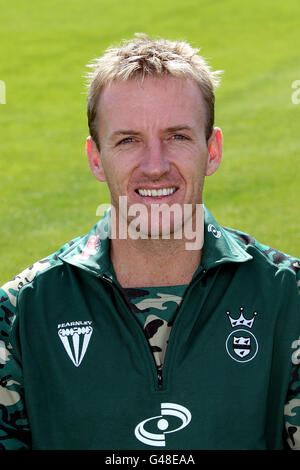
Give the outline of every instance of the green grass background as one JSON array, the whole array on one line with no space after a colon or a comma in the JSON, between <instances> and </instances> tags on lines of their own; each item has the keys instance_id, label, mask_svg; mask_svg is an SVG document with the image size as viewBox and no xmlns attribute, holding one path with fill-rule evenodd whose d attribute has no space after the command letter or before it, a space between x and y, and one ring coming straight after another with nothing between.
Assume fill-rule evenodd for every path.
<instances>
[{"instance_id":1,"label":"green grass background","mask_svg":"<svg viewBox=\"0 0 300 470\"><path fill-rule=\"evenodd\" d=\"M300 78L300 6L298 0L274 1L243 0L157 0L147 1L59 0L37 1L14 0L0 3L0 79L6 83L6 104L0 104L0 244L1 256L0 285L37 260L54 251L70 239L87 232L96 221L96 209L99 204L109 202L108 190L91 176L85 154L85 139L88 134L84 82L85 64L91 59L100 55L106 47L139 32L175 39L184 39L199 47L214 69L221 69L225 71L216 99L216 124L222 128L224 136L223 162L217 173L206 180L205 203L221 224L246 231L263 243L300 257L299 177L300 123L300 105L292 104L292 82Z\"/></svg>"}]
</instances>

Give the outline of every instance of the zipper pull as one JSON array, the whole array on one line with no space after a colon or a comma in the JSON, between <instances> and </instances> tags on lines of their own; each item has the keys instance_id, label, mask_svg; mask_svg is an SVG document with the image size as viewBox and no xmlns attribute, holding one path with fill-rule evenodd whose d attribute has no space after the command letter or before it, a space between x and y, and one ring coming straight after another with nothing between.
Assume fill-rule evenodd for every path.
<instances>
[{"instance_id":1,"label":"zipper pull","mask_svg":"<svg viewBox=\"0 0 300 470\"><path fill-rule=\"evenodd\" d=\"M107 276L107 275L104 274L100 277L102 277L102 279L110 283L110 284L114 284L113 283L112 279Z\"/></svg>"},{"instance_id":2,"label":"zipper pull","mask_svg":"<svg viewBox=\"0 0 300 470\"><path fill-rule=\"evenodd\" d=\"M161 389L163 385L163 380L162 373L161 371L157 371L158 387L159 388Z\"/></svg>"}]
</instances>

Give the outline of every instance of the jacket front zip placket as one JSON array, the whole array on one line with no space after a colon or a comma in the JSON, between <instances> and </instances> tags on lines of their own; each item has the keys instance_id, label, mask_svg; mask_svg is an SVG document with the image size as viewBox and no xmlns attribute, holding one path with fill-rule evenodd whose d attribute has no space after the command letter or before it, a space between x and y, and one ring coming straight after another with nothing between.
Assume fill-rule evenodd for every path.
<instances>
[{"instance_id":1,"label":"jacket front zip placket","mask_svg":"<svg viewBox=\"0 0 300 470\"><path fill-rule=\"evenodd\" d=\"M153 355L148 342L144 333L140 326L134 317L128 305L124 295L121 289L117 283L109 277L104 274L100 277L108 284L109 284L112 289L114 289L117 294L119 299L128 315L128 320L131 321L137 331L137 335L141 335L142 342L145 346L147 356L149 357L149 361L152 372L155 378L154 382L155 388L162 389L162 376L158 373Z\"/></svg>"},{"instance_id":2,"label":"jacket front zip placket","mask_svg":"<svg viewBox=\"0 0 300 470\"><path fill-rule=\"evenodd\" d=\"M175 313L175 319L171 331L168 343L166 350L165 357L162 374L163 374L163 382L166 387L166 381L167 375L170 375L170 367L168 366L173 349L173 344L175 341L179 327L178 328L178 323L180 326L181 317L183 317L182 313L184 309L184 307L191 292L197 283L203 278L207 271L206 269L202 269L195 278L191 281L184 294L181 303L178 307Z\"/></svg>"},{"instance_id":3,"label":"jacket front zip placket","mask_svg":"<svg viewBox=\"0 0 300 470\"><path fill-rule=\"evenodd\" d=\"M164 376L166 376L166 370L167 357L171 354L170 349L170 343L172 344L171 338L175 336L176 332L175 328L178 322L177 320L179 316L180 310L182 310L187 297L191 290L198 281L203 278L207 271L204 268L191 282L184 294L181 304L178 308L175 314L175 319L170 335L165 357L165 362L163 367L163 371L158 371L155 362L150 346L143 331L139 326L137 321L134 321L138 331L138 334L142 335L142 342L147 344L148 358L150 354L151 370L156 372L154 372L154 377L157 377L154 384L156 389L160 391L164 391ZM116 282L114 282L111 278L104 274L100 277L113 288L117 292L121 302L122 302L125 309L128 313L129 317L135 320L128 305L124 295L121 289Z\"/></svg>"}]
</instances>

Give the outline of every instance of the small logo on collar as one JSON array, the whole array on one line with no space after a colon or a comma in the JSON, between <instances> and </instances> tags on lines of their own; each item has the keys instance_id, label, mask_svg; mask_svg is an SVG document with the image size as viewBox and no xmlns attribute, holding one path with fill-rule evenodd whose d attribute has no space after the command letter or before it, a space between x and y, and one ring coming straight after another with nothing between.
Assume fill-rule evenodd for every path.
<instances>
[{"instance_id":1,"label":"small logo on collar","mask_svg":"<svg viewBox=\"0 0 300 470\"><path fill-rule=\"evenodd\" d=\"M237 362L242 363L251 361L256 355L258 351L258 343L256 338L253 333L249 330L253 327L257 314L256 310L253 314L253 317L250 319L245 318L244 313L243 315L244 308L240 306L240 314L239 318L235 319L232 318L229 311L226 312L230 322L230 324L234 330L228 335L226 342L226 350L228 354L231 358ZM242 326L249 329L241 328L237 328Z\"/></svg>"},{"instance_id":2,"label":"small logo on collar","mask_svg":"<svg viewBox=\"0 0 300 470\"><path fill-rule=\"evenodd\" d=\"M208 227L208 232L211 232L215 238L220 238L222 234L220 230L217 230L215 226L213 224L209 224Z\"/></svg>"}]
</instances>

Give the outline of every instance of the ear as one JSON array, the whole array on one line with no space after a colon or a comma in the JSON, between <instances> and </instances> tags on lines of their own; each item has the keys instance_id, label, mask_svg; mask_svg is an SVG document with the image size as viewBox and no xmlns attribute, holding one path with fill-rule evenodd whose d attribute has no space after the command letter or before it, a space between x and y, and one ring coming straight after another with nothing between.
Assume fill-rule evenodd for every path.
<instances>
[{"instance_id":1,"label":"ear","mask_svg":"<svg viewBox=\"0 0 300 470\"><path fill-rule=\"evenodd\" d=\"M101 156L96 144L89 135L86 141L86 153L87 155L90 168L93 174L96 179L102 182L105 182L106 180L101 160Z\"/></svg>"},{"instance_id":2,"label":"ear","mask_svg":"<svg viewBox=\"0 0 300 470\"><path fill-rule=\"evenodd\" d=\"M218 168L221 162L222 154L222 148L223 138L221 128L215 127L208 141L208 153L209 153L206 172L206 176L213 174Z\"/></svg>"}]
</instances>

